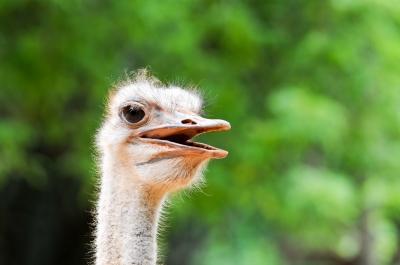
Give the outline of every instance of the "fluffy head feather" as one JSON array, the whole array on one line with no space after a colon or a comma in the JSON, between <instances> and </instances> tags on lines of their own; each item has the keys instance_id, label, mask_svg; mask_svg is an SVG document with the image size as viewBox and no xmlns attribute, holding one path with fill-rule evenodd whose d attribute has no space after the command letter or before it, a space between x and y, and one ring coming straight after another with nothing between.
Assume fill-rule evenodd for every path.
<instances>
[{"instance_id":1,"label":"fluffy head feather","mask_svg":"<svg viewBox=\"0 0 400 265\"><path fill-rule=\"evenodd\" d=\"M146 69L142 69L126 79L116 84L109 98L108 103L109 111L115 111L120 105L129 100L140 100L148 102L149 104L153 104L166 111L172 112L176 110L180 111L197 113L198 114L202 111L203 99L199 91L193 88L186 89L170 84L164 84L155 77L150 75Z\"/></svg>"}]
</instances>

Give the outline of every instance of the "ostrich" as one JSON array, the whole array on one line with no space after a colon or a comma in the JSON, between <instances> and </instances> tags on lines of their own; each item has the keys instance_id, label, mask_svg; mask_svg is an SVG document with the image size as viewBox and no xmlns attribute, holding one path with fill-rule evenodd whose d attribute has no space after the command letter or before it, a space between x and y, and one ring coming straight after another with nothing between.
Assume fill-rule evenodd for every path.
<instances>
[{"instance_id":1,"label":"ostrich","mask_svg":"<svg viewBox=\"0 0 400 265\"><path fill-rule=\"evenodd\" d=\"M230 129L230 124L223 120L201 118L202 100L198 94L175 86L162 84L143 69L132 79L118 85L110 96L104 121L96 137L96 142L100 157L99 161L101 174L100 191L97 207L97 214L95 248L95 265L154 265L157 261L157 249L156 238L158 221L163 204L168 194L189 186L201 179L203 170L210 159L224 158L228 152L202 143L193 142L192 138L200 134L213 131L225 131Z\"/></svg>"}]
</instances>

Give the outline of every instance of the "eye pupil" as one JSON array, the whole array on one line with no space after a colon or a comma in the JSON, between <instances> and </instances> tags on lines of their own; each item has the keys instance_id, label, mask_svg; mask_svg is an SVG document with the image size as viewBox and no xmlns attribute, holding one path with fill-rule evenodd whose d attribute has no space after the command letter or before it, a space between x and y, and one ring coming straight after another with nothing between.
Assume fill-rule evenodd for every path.
<instances>
[{"instance_id":1,"label":"eye pupil","mask_svg":"<svg viewBox=\"0 0 400 265\"><path fill-rule=\"evenodd\" d=\"M122 108L122 114L124 118L127 122L132 124L136 123L140 121L145 117L145 113L143 109L139 107L135 106L129 106L131 105Z\"/></svg>"}]
</instances>

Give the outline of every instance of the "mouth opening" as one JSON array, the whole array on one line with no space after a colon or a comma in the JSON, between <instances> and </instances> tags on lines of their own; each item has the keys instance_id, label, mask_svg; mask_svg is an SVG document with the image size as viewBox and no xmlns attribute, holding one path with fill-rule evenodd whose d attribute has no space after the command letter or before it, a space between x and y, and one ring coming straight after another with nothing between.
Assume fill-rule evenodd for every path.
<instances>
[{"instance_id":1,"label":"mouth opening","mask_svg":"<svg viewBox=\"0 0 400 265\"><path fill-rule=\"evenodd\" d=\"M219 149L209 145L203 143L195 142L192 139L198 134L196 133L191 133L185 132L187 133L179 133L166 136L161 136L151 135L147 135L145 134L140 137L143 138L152 139L156 140L163 141L186 146L191 147L195 147L207 150L219 150Z\"/></svg>"}]
</instances>

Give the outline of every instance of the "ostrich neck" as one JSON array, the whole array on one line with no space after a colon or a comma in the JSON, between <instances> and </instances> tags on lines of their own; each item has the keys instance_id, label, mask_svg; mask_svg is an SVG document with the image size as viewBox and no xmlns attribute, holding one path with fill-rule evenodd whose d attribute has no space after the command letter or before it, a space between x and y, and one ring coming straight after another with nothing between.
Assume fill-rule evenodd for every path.
<instances>
[{"instance_id":1,"label":"ostrich neck","mask_svg":"<svg viewBox=\"0 0 400 265\"><path fill-rule=\"evenodd\" d=\"M142 187L138 186L134 181L135 177L129 170L121 170L121 166L106 165L102 170L102 177L97 212L96 249L96 265L152 265L156 264L156 255L157 249L156 238L158 218L163 198L154 198L150 192Z\"/></svg>"}]
</instances>

